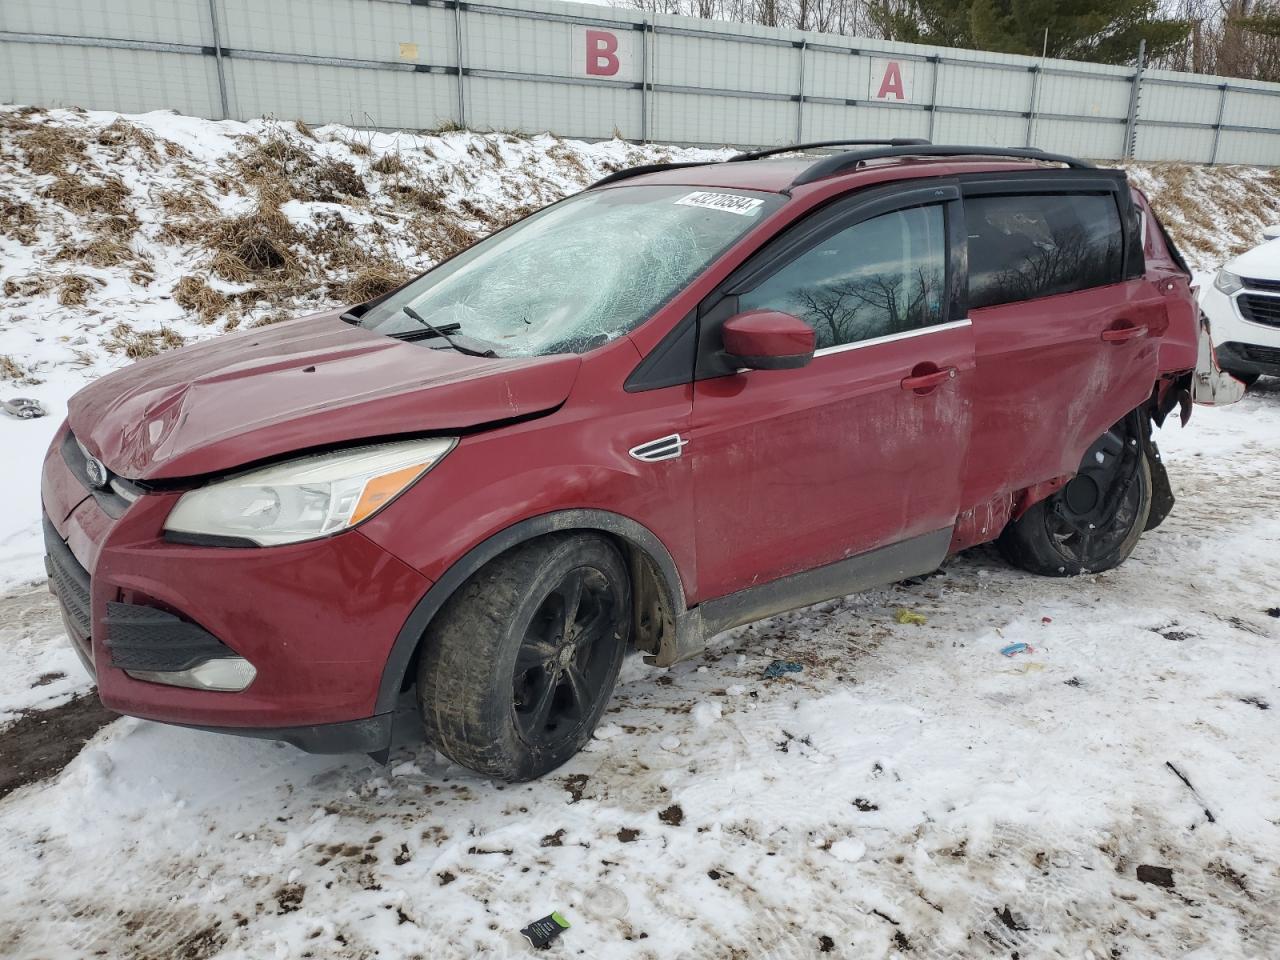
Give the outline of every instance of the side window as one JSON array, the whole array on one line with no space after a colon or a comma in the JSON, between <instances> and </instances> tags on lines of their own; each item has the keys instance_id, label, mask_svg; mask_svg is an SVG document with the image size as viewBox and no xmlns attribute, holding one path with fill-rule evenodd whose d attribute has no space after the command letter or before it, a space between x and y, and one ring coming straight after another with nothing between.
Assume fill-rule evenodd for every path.
<instances>
[{"instance_id":1,"label":"side window","mask_svg":"<svg viewBox=\"0 0 1280 960\"><path fill-rule=\"evenodd\" d=\"M739 295L738 310L772 309L796 315L814 327L819 349L924 327L941 322L945 292L946 252L944 214L940 204L892 212L855 224L811 247L750 291Z\"/></svg>"},{"instance_id":2,"label":"side window","mask_svg":"<svg viewBox=\"0 0 1280 960\"><path fill-rule=\"evenodd\" d=\"M1121 281L1123 275L1121 222L1117 205L1111 195L1029 194L970 197L965 200L965 215L968 237L969 289L969 309L1045 297Z\"/></svg>"}]
</instances>

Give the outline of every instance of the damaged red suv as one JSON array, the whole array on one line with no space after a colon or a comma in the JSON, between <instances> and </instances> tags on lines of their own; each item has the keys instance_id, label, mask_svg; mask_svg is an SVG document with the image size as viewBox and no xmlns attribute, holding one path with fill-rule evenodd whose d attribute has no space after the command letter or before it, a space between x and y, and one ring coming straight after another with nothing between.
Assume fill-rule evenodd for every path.
<instances>
[{"instance_id":1,"label":"damaged red suv","mask_svg":"<svg viewBox=\"0 0 1280 960\"><path fill-rule=\"evenodd\" d=\"M288 741L309 751L387 753L399 704L415 702L428 738L448 757L487 776L518 781L549 772L579 750L602 715L629 647L663 667L698 653L715 634L761 617L933 570L954 552L994 539L1013 564L1047 576L1106 570L1124 560L1173 503L1150 429L1190 395L1200 333L1187 270L1143 198L1118 171L1032 150L855 141L825 155L770 157L771 150L710 164L663 164L622 171L497 233L373 303L219 338L136 363L79 392L43 466L48 571L70 634L109 709L163 722Z\"/></svg>"}]
</instances>

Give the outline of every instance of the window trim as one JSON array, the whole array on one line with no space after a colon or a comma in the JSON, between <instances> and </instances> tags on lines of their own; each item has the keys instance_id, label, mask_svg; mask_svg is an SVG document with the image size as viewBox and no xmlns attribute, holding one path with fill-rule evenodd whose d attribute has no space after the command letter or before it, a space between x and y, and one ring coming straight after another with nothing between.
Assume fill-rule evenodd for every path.
<instances>
[{"instance_id":1,"label":"window trim","mask_svg":"<svg viewBox=\"0 0 1280 960\"><path fill-rule=\"evenodd\" d=\"M1036 174L983 173L960 176L961 205L967 218L967 201L972 198L1015 195L1040 196L1109 195L1115 204L1121 228L1121 267L1119 279L1056 294L1046 294L1032 299L1012 300L977 308L971 307L969 295L968 246L969 240L967 227L963 236L966 265L964 272L963 303L966 312L973 309L989 309L1033 302L1051 296L1065 296L1139 279L1146 274L1144 241L1142 235L1142 225L1125 171L1100 169L1089 174L1078 170L1042 171Z\"/></svg>"},{"instance_id":2,"label":"window trim","mask_svg":"<svg viewBox=\"0 0 1280 960\"><path fill-rule=\"evenodd\" d=\"M918 337L924 335L949 330L959 329L971 326L971 319L967 318L949 321L873 338L845 343L819 349L814 352L815 358L836 354L866 347L876 346L891 342Z\"/></svg>"},{"instance_id":3,"label":"window trim","mask_svg":"<svg viewBox=\"0 0 1280 960\"><path fill-rule=\"evenodd\" d=\"M721 323L737 312L737 296L752 289L831 236L876 217L918 207L938 205L943 212L944 295L940 322L919 330L932 331L949 324L953 318L963 317L961 296L965 288L959 281L964 264L955 251L957 234L963 232L960 185L953 177L925 182L894 183L883 187L844 195L788 225L738 267L700 303L697 313L697 349L693 381L735 374L739 371L724 358L719 331ZM880 342L885 338L874 338L851 345ZM833 348L823 348L822 356Z\"/></svg>"}]
</instances>

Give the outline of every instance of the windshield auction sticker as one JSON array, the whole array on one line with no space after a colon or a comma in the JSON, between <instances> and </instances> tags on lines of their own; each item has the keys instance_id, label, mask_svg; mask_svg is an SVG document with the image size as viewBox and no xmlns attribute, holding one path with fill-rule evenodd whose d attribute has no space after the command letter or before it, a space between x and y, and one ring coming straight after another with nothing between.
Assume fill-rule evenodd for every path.
<instances>
[{"instance_id":1,"label":"windshield auction sticker","mask_svg":"<svg viewBox=\"0 0 1280 960\"><path fill-rule=\"evenodd\" d=\"M752 217L763 204L763 199L746 197L736 195L710 192L695 192L686 195L675 201L677 205L684 205L707 208Z\"/></svg>"}]
</instances>

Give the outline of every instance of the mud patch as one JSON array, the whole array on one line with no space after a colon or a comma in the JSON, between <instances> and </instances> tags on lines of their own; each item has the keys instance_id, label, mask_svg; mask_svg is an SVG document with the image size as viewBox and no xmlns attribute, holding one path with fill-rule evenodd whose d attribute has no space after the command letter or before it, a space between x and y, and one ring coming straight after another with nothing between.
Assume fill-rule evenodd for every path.
<instances>
[{"instance_id":1,"label":"mud patch","mask_svg":"<svg viewBox=\"0 0 1280 960\"><path fill-rule=\"evenodd\" d=\"M95 693L80 695L52 709L26 712L0 731L0 798L22 786L48 778L60 772L101 728L116 719L117 715L103 708Z\"/></svg>"},{"instance_id":2,"label":"mud patch","mask_svg":"<svg viewBox=\"0 0 1280 960\"><path fill-rule=\"evenodd\" d=\"M294 912L300 909L306 893L306 887L299 883L289 883L281 887L274 896L279 908L277 913L282 914Z\"/></svg>"}]
</instances>

